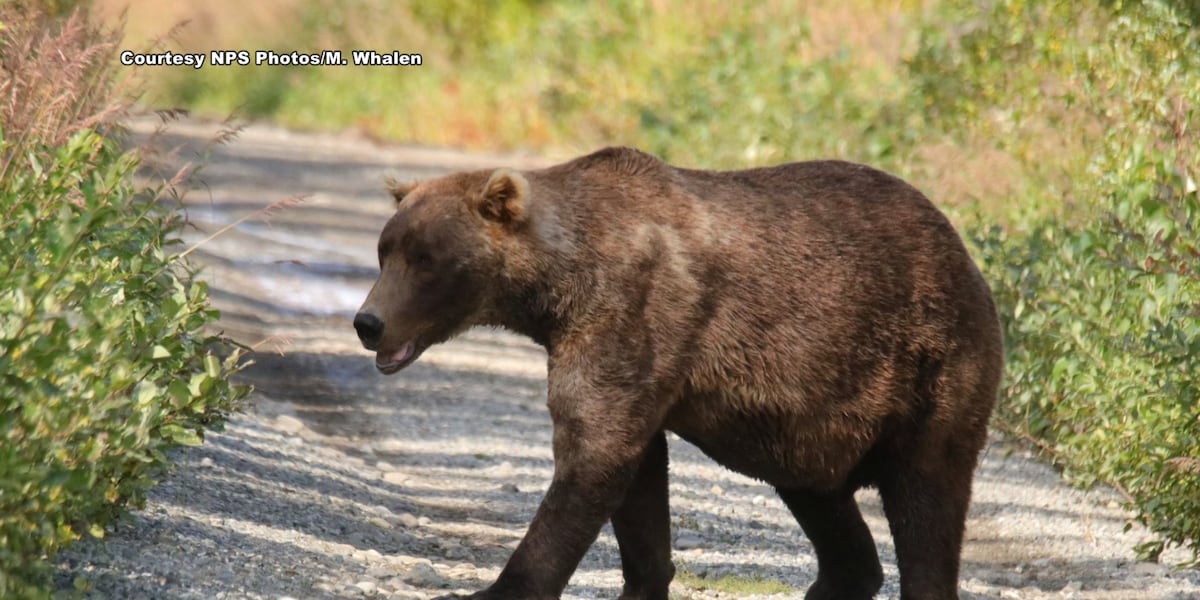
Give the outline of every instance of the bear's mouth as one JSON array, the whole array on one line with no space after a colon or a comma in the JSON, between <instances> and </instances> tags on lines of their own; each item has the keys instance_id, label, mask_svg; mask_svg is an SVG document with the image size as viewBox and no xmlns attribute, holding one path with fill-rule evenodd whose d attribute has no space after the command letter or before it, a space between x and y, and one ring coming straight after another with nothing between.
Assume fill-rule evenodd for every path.
<instances>
[{"instance_id":1,"label":"bear's mouth","mask_svg":"<svg viewBox=\"0 0 1200 600\"><path fill-rule=\"evenodd\" d=\"M395 373L412 363L421 353L423 349L418 349L415 339L402 345L400 349L390 353L381 351L377 353L375 364L377 370L386 375Z\"/></svg>"}]
</instances>

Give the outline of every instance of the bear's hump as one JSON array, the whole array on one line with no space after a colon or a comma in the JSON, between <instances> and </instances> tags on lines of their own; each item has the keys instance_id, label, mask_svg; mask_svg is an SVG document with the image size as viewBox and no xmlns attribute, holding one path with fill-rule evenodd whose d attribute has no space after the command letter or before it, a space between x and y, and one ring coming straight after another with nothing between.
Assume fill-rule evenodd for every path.
<instances>
[{"instance_id":1,"label":"bear's hump","mask_svg":"<svg viewBox=\"0 0 1200 600\"><path fill-rule=\"evenodd\" d=\"M656 157L635 148L620 146L607 147L572 161L574 168L580 169L603 168L619 174L633 176L655 173L665 168L666 164Z\"/></svg>"}]
</instances>

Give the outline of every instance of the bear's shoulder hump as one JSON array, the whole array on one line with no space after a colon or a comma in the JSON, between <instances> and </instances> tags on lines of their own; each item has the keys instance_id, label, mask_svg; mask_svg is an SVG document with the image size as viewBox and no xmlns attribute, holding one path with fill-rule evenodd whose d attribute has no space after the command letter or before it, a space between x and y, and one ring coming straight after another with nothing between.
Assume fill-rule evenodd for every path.
<instances>
[{"instance_id":1,"label":"bear's shoulder hump","mask_svg":"<svg viewBox=\"0 0 1200 600\"><path fill-rule=\"evenodd\" d=\"M667 165L655 156L634 148L621 146L613 146L604 148L575 160L573 167L580 169L587 169L600 168L610 170L623 175L641 175L658 172Z\"/></svg>"}]
</instances>

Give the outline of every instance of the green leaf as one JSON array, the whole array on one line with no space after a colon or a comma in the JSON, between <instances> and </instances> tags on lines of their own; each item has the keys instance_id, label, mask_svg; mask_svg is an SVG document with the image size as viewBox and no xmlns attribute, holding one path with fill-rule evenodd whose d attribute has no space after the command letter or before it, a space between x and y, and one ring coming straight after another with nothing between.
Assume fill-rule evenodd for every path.
<instances>
[{"instance_id":1,"label":"green leaf","mask_svg":"<svg viewBox=\"0 0 1200 600\"><path fill-rule=\"evenodd\" d=\"M158 397L161 389L153 382L149 381L145 381L138 385L136 400L138 405L147 406L154 404Z\"/></svg>"},{"instance_id":2,"label":"green leaf","mask_svg":"<svg viewBox=\"0 0 1200 600\"><path fill-rule=\"evenodd\" d=\"M162 427L162 431L165 437L174 443L185 446L197 446L202 444L202 440L195 430L185 428L177 424L167 424Z\"/></svg>"},{"instance_id":3,"label":"green leaf","mask_svg":"<svg viewBox=\"0 0 1200 600\"><path fill-rule=\"evenodd\" d=\"M205 373L196 373L191 376L188 385L188 391L192 397L198 397L202 395L207 388L206 384L210 377Z\"/></svg>"},{"instance_id":4,"label":"green leaf","mask_svg":"<svg viewBox=\"0 0 1200 600\"><path fill-rule=\"evenodd\" d=\"M211 378L215 379L219 377L221 372L219 359L214 354L207 354L204 359L205 373Z\"/></svg>"}]
</instances>

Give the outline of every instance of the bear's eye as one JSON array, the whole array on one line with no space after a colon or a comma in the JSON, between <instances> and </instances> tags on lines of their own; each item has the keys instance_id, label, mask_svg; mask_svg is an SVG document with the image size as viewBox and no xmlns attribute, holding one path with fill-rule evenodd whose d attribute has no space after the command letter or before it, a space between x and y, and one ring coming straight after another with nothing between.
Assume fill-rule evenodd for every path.
<instances>
[{"instance_id":1,"label":"bear's eye","mask_svg":"<svg viewBox=\"0 0 1200 600\"><path fill-rule=\"evenodd\" d=\"M413 266L419 269L428 269L432 267L433 263L432 257L427 252L421 252L416 254L412 262Z\"/></svg>"},{"instance_id":2,"label":"bear's eye","mask_svg":"<svg viewBox=\"0 0 1200 600\"><path fill-rule=\"evenodd\" d=\"M389 243L381 241L377 247L377 256L380 268L382 269L384 261L384 257L388 255L391 250L391 246Z\"/></svg>"}]
</instances>

